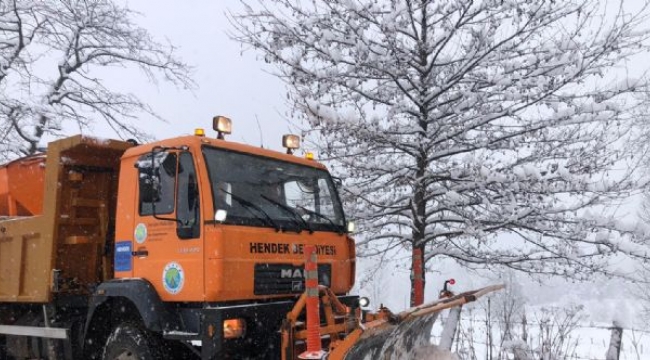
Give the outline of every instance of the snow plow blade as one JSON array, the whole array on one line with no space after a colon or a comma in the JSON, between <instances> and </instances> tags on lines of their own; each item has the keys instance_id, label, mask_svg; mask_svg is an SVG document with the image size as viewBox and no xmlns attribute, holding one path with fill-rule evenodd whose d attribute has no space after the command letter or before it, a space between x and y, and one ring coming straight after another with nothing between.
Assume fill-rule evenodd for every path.
<instances>
[{"instance_id":1,"label":"snow plow blade","mask_svg":"<svg viewBox=\"0 0 650 360\"><path fill-rule=\"evenodd\" d=\"M432 327L442 310L453 309L451 313L458 319L462 305L472 302L489 293L503 289L505 285L494 285L440 299L430 303L408 309L396 314L384 307L380 308L378 312L365 314L363 320L359 309L351 309L342 304L331 290L323 286L318 287L322 311L325 315L325 321L320 326L318 331L326 344L321 356L313 357L304 357L308 332L304 322L299 320L301 313L305 310L307 294L303 294L292 311L288 313L282 327L282 360L309 359L350 360L399 359L437 359L436 354L443 354L449 350L457 321L448 321L443 332L448 334L449 339L444 339L436 346L430 342ZM446 329L449 323L454 329Z\"/></svg>"},{"instance_id":2,"label":"snow plow blade","mask_svg":"<svg viewBox=\"0 0 650 360\"><path fill-rule=\"evenodd\" d=\"M367 323L355 331L360 333L355 341L346 352L342 346L340 350L346 353L341 353L335 348L330 355L330 359L360 360L381 359L433 359L432 354L436 352L444 352L445 348L439 350L430 342L432 327L441 311L447 309L458 308L467 303L472 302L489 293L503 289L505 285L494 285L460 294L406 310L398 314L378 319ZM354 332L349 335L354 337Z\"/></svg>"}]
</instances>

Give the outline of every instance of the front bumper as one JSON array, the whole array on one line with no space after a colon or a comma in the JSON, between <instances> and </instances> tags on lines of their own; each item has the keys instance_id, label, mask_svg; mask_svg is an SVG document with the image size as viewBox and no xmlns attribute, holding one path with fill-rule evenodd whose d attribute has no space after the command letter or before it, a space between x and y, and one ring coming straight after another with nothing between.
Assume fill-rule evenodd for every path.
<instances>
[{"instance_id":1,"label":"front bumper","mask_svg":"<svg viewBox=\"0 0 650 360\"><path fill-rule=\"evenodd\" d=\"M201 309L187 309L183 317L188 332L180 334L168 333L164 337L171 340L182 340L189 344L200 344L200 360L233 359L281 359L281 344L280 327L288 312L292 310L296 300L283 300L270 302L242 304L207 304ZM225 339L223 332L223 320L242 318L246 321L246 333L242 338L232 339ZM359 296L340 296L339 300L344 304L353 307Z\"/></svg>"}]
</instances>

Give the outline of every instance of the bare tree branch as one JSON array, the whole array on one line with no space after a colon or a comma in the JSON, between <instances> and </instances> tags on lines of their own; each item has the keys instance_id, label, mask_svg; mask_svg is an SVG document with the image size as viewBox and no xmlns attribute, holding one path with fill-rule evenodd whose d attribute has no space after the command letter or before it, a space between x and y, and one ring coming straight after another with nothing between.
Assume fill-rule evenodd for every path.
<instances>
[{"instance_id":1,"label":"bare tree branch","mask_svg":"<svg viewBox=\"0 0 650 360\"><path fill-rule=\"evenodd\" d=\"M646 126L649 84L646 77L632 79L613 75L631 56L649 50L647 30L641 25L648 20L648 3L636 14L625 13L621 4L610 17L603 12L617 4L588 1L404 1L243 1L245 12L229 15L236 32L231 36L263 53L266 61L277 64L278 76L287 83L296 114L333 168L346 182L344 198L352 215L361 222L360 254L375 255L401 248L424 250L423 261L446 257L471 267L498 265L526 272L585 277L594 272L608 271L608 259L615 253L646 262L650 257L645 227L622 223L612 206L631 194L638 193L645 185L637 170L647 146L636 141L639 129Z\"/></svg>"},{"instance_id":2,"label":"bare tree branch","mask_svg":"<svg viewBox=\"0 0 650 360\"><path fill-rule=\"evenodd\" d=\"M192 88L194 84L190 78L190 68L175 56L174 47L156 42L147 31L133 23L136 13L109 0L88 1L82 0L65 0L53 2L12 0L0 3L0 112L1 131L3 138L3 156L36 152L41 138L46 135L57 135L65 123L75 124L82 130L87 128L98 118L104 120L121 138L134 137L142 139L148 136L132 123L138 113L148 113L158 117L150 107L133 94L123 94L107 88L94 74L97 69L109 67L137 67L154 83L160 78L179 87ZM55 69L49 73L42 68Z\"/></svg>"}]
</instances>

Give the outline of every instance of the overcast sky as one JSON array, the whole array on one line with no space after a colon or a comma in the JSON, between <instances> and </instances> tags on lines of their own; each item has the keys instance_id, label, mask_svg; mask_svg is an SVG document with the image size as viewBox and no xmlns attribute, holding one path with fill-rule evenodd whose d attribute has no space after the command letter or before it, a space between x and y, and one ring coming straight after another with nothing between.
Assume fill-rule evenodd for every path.
<instances>
[{"instance_id":1,"label":"overcast sky","mask_svg":"<svg viewBox=\"0 0 650 360\"><path fill-rule=\"evenodd\" d=\"M238 8L237 1L209 1L205 0L182 2L169 0L145 1L127 1L130 8L142 14L135 20L160 41L169 41L177 47L179 56L194 67L194 78L198 87L193 91L178 91L172 86L161 82L157 86L149 83L145 78L132 71L111 69L107 80L110 86L132 92L140 97L169 122L162 123L146 116L142 116L138 125L159 139L192 133L195 127L207 128L209 136L213 136L211 119L215 115L224 115L233 119L233 133L228 139L253 145L260 145L262 136L266 148L281 150L281 135L289 132L289 125L286 119L288 107L282 82L267 72L273 69L263 61L255 59L261 55L250 49L245 51L236 41L230 39L226 33L231 27L225 15L227 7ZM97 124L92 131L96 136L111 137L105 126Z\"/></svg>"}]
</instances>

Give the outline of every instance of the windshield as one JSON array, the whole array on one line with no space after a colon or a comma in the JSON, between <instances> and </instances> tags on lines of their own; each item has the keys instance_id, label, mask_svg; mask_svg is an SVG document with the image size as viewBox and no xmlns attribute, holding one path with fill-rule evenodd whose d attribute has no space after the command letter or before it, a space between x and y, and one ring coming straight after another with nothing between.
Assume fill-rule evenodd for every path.
<instances>
[{"instance_id":1,"label":"windshield","mask_svg":"<svg viewBox=\"0 0 650 360\"><path fill-rule=\"evenodd\" d=\"M205 146L203 150L211 182L215 210L227 210L227 215L224 223L272 227L285 230L332 231L343 232L345 223L343 213L330 175L324 170L272 159Z\"/></svg>"}]
</instances>

